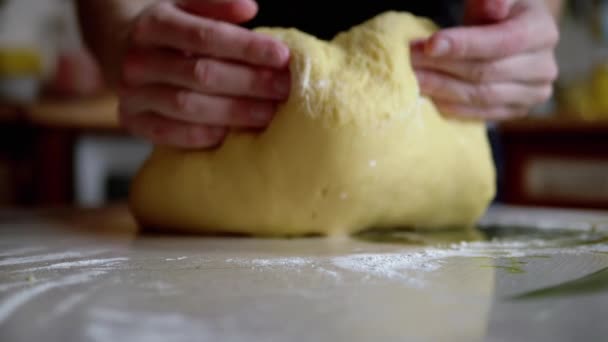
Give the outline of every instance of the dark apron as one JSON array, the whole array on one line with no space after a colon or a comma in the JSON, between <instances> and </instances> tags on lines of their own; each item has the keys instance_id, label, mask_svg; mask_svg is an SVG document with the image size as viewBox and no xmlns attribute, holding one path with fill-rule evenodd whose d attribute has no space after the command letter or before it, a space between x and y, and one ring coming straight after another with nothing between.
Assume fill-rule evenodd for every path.
<instances>
[{"instance_id":1,"label":"dark apron","mask_svg":"<svg viewBox=\"0 0 608 342\"><path fill-rule=\"evenodd\" d=\"M454 0L424 0L420 1L404 0L368 0L348 1L326 0L322 1L316 0L258 0L259 9L258 14L253 20L242 25L249 28L264 26L293 27L323 39L331 39L335 34L358 24L376 15L388 10L407 11L417 15L429 17L442 27L447 27L456 25L460 22L462 1Z\"/></svg>"}]
</instances>

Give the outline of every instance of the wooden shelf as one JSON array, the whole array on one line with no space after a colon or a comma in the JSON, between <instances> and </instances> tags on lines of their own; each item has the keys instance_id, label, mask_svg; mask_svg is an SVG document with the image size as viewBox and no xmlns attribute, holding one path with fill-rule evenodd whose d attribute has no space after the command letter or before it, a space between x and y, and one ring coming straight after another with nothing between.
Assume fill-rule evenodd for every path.
<instances>
[{"instance_id":1,"label":"wooden shelf","mask_svg":"<svg viewBox=\"0 0 608 342\"><path fill-rule=\"evenodd\" d=\"M499 131L511 134L521 134L532 133L536 134L575 133L604 133L608 132L608 120L603 120L589 121L580 119L564 118L529 118L517 120L506 121L498 125Z\"/></svg>"},{"instance_id":2,"label":"wooden shelf","mask_svg":"<svg viewBox=\"0 0 608 342\"><path fill-rule=\"evenodd\" d=\"M122 131L119 124L117 111L118 101L112 94L103 94L93 98L75 99L71 100L51 99L44 99L33 105L25 108L25 112L26 120L32 124L38 126L68 129L93 130L99 130Z\"/></svg>"},{"instance_id":3,"label":"wooden shelf","mask_svg":"<svg viewBox=\"0 0 608 342\"><path fill-rule=\"evenodd\" d=\"M505 166L503 172L505 200L509 204L528 205L561 206L608 209L608 120L589 121L560 118L558 119L525 119L502 123L497 127Z\"/></svg>"}]
</instances>

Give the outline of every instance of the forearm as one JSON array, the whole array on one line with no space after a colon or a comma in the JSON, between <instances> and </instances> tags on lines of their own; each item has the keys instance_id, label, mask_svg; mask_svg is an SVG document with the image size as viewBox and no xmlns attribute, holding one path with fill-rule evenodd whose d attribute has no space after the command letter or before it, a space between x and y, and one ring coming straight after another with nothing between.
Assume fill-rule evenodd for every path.
<instances>
[{"instance_id":1,"label":"forearm","mask_svg":"<svg viewBox=\"0 0 608 342\"><path fill-rule=\"evenodd\" d=\"M119 79L118 74L125 45L130 29L130 23L146 8L159 0L77 0L78 16L83 38L85 43L89 49L95 56L102 69L107 82L112 86L116 85Z\"/></svg>"}]
</instances>

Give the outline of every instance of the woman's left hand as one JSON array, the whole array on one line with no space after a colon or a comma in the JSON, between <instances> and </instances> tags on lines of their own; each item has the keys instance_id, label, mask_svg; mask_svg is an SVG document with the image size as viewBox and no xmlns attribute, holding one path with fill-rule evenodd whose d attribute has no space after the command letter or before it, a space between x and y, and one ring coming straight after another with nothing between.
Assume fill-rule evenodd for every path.
<instances>
[{"instance_id":1,"label":"woman's left hand","mask_svg":"<svg viewBox=\"0 0 608 342\"><path fill-rule=\"evenodd\" d=\"M507 119L527 115L533 107L550 99L558 72L554 51L559 39L559 32L555 18L542 0L470 0L467 4L467 23L473 25L440 30L428 39L411 43L412 63L424 95L431 97L438 108L445 115L467 118L494 120Z\"/></svg>"}]
</instances>

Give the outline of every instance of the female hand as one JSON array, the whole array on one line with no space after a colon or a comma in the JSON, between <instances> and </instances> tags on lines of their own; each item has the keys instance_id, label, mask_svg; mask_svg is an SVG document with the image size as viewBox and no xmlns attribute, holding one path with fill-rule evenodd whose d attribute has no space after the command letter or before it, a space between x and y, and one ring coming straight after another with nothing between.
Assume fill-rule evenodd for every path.
<instances>
[{"instance_id":1,"label":"female hand","mask_svg":"<svg viewBox=\"0 0 608 342\"><path fill-rule=\"evenodd\" d=\"M526 115L532 107L547 100L552 94L552 86L558 74L554 51L560 35L555 20L545 2L537 0L471 0L467 2L466 22L474 26L457 27L438 31L428 39L412 43L412 62L423 94L432 98L442 113L463 118L486 119L506 119Z\"/></svg>"},{"instance_id":2,"label":"female hand","mask_svg":"<svg viewBox=\"0 0 608 342\"><path fill-rule=\"evenodd\" d=\"M263 128L268 124L276 110L277 103L288 95L290 82L288 70L289 50L284 44L265 35L242 28L234 24L251 19L257 13L257 6L254 0L175 0L158 2L141 13L133 24L121 74L122 84L119 94L121 123L133 134L145 138L153 143L186 148L202 148L215 146L221 142L229 128Z\"/></svg>"}]
</instances>

